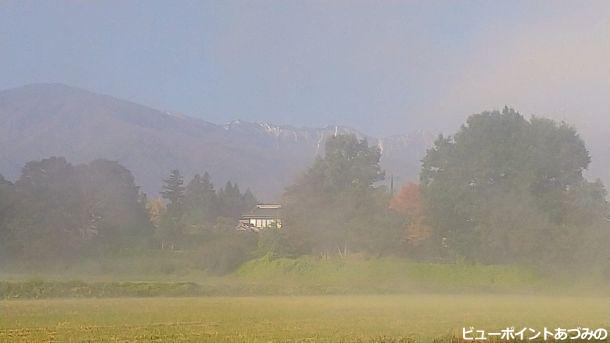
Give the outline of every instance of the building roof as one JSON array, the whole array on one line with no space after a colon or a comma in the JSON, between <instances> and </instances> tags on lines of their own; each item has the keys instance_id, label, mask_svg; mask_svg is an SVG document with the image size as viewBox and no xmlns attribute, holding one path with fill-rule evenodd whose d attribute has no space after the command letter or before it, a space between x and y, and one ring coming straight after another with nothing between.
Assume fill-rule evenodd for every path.
<instances>
[{"instance_id":1,"label":"building roof","mask_svg":"<svg viewBox=\"0 0 610 343\"><path fill-rule=\"evenodd\" d=\"M281 205L277 204L259 204L249 212L243 215L242 218L247 219L275 219L281 217Z\"/></svg>"}]
</instances>

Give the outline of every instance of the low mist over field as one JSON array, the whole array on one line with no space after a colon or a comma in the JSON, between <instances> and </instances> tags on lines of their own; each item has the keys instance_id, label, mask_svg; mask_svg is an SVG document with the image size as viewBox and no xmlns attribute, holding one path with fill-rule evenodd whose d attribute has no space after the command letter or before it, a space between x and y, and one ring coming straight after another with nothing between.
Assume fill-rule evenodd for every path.
<instances>
[{"instance_id":1,"label":"low mist over field","mask_svg":"<svg viewBox=\"0 0 610 343\"><path fill-rule=\"evenodd\" d=\"M602 1L424 2L225 1L174 2L162 1L24 2L0 2L0 328L0 342L100 341L181 342L323 342L609 341L610 251L610 64L609 3Z\"/></svg>"}]
</instances>

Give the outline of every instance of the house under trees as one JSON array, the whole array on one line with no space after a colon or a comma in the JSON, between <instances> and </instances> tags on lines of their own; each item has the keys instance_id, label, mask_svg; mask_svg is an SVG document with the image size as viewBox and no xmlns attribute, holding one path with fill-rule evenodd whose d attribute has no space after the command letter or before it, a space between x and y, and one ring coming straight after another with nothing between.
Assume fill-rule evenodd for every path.
<instances>
[{"instance_id":1,"label":"house under trees","mask_svg":"<svg viewBox=\"0 0 610 343\"><path fill-rule=\"evenodd\" d=\"M269 228L282 228L282 219L281 212L283 207L279 204L259 204L249 212L243 215L239 221L238 230L251 231L258 231Z\"/></svg>"}]
</instances>

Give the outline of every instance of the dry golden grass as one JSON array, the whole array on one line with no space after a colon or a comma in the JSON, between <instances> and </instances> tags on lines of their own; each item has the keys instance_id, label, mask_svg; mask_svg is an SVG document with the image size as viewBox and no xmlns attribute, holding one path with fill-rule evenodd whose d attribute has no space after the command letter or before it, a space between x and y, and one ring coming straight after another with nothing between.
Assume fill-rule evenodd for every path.
<instances>
[{"instance_id":1,"label":"dry golden grass","mask_svg":"<svg viewBox=\"0 0 610 343\"><path fill-rule=\"evenodd\" d=\"M165 298L74 299L0 301L0 342L78 342L82 341L125 342L137 341L144 342L300 342L431 341L439 337L460 333L463 326L473 326L490 330L509 326L548 327L610 327L610 298L595 298L489 295L389 295L385 296L304 296Z\"/></svg>"}]
</instances>

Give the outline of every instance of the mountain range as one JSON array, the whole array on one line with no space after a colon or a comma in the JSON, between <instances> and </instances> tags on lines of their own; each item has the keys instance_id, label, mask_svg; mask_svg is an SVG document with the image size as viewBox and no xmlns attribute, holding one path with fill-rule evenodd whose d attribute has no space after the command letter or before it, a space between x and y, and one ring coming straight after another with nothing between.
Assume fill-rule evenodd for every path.
<instances>
[{"instance_id":1,"label":"mountain range","mask_svg":"<svg viewBox=\"0 0 610 343\"><path fill-rule=\"evenodd\" d=\"M196 173L209 172L216 185L220 186L228 180L236 181L242 189L249 188L262 200L271 201L278 200L284 188L293 182L300 173L304 172L316 157L323 152L325 141L338 133L352 133L368 140L370 145L377 145L382 151L382 165L388 177L392 176L397 184L417 179L421 159L435 138L435 134L423 131L414 131L408 134L377 138L344 126L334 126L311 128L248 122L236 120L223 125L211 123L201 119L165 112L127 101L60 84L33 84L0 92L0 173L8 179L16 179L25 162L53 156L63 156L73 163L83 163L100 158L117 161L132 171L139 186L150 195L156 196L160 190L163 178L173 169L181 169L187 180Z\"/></svg>"}]
</instances>

